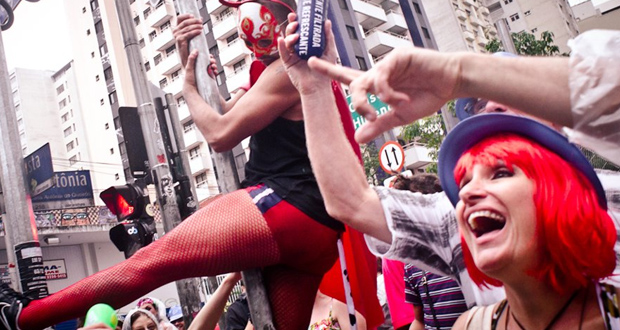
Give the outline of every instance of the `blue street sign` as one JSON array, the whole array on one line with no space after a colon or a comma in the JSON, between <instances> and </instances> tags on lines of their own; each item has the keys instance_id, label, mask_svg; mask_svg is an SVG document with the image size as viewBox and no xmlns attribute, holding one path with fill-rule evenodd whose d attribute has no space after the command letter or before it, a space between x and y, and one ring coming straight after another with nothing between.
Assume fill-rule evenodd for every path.
<instances>
[{"instance_id":1,"label":"blue street sign","mask_svg":"<svg viewBox=\"0 0 620 330\"><path fill-rule=\"evenodd\" d=\"M41 147L26 157L24 159L24 163L29 191L33 197L52 187L55 184L54 177L55 179L49 142Z\"/></svg>"},{"instance_id":2,"label":"blue street sign","mask_svg":"<svg viewBox=\"0 0 620 330\"><path fill-rule=\"evenodd\" d=\"M94 198L90 174L89 170L83 170L79 171L73 171L55 172L56 186L37 196L32 198L33 211L36 211L94 206Z\"/></svg>"}]
</instances>

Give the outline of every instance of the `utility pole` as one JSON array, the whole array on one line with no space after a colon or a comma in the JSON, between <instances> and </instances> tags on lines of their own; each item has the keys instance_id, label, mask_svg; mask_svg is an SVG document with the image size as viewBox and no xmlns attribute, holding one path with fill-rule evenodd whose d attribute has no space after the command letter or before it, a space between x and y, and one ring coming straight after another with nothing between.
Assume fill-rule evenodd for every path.
<instances>
[{"instance_id":1,"label":"utility pole","mask_svg":"<svg viewBox=\"0 0 620 330\"><path fill-rule=\"evenodd\" d=\"M0 122L0 152L1 164L0 179L7 209L3 219L10 274L13 287L23 292L29 292L29 298L39 299L48 295L47 283L43 266L43 259L29 190L27 185L21 145L6 60L1 31L0 33L0 110L3 114L3 118ZM15 265L17 265L18 274L15 273Z\"/></svg>"},{"instance_id":2,"label":"utility pole","mask_svg":"<svg viewBox=\"0 0 620 330\"><path fill-rule=\"evenodd\" d=\"M274 329L268 297L264 284L261 271L257 269L251 270L243 270L242 275L245 283L249 306L253 322L255 329L266 330ZM208 67L210 60L206 38L203 33L190 40L190 51L196 49L200 52L196 62L195 72L198 91L205 101L219 113L223 113L220 97L215 81L208 74ZM220 153L214 153L214 161L217 167L218 179L218 184L221 191L225 193L232 192L240 188L239 178L232 150ZM178 0L179 9L180 13L187 13L191 14L195 17L201 17L195 0Z\"/></svg>"},{"instance_id":3,"label":"utility pole","mask_svg":"<svg viewBox=\"0 0 620 330\"><path fill-rule=\"evenodd\" d=\"M158 200L165 227L170 228L181 222L180 214L166 152L163 146L161 135L156 124L155 109L141 58L142 58L132 17L129 1L125 0L115 0L117 13L119 17L121 30L131 75L138 106L138 113L140 117L140 124L143 132L149 163L149 167L156 190ZM198 279L183 279L175 282L183 310L185 323L190 324L193 319L193 314L200 310L199 285Z\"/></svg>"}]
</instances>

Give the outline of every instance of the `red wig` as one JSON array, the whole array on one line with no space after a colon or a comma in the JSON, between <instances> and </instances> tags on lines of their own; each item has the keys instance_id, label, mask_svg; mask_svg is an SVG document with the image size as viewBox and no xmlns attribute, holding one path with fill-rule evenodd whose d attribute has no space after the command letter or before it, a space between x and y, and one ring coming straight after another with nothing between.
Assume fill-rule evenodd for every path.
<instances>
[{"instance_id":1,"label":"red wig","mask_svg":"<svg viewBox=\"0 0 620 330\"><path fill-rule=\"evenodd\" d=\"M604 208L600 206L595 189L582 173L575 169L556 154L530 140L515 134L499 134L482 140L462 155L453 171L457 183L461 181L467 171L471 171L475 164L494 166L501 161L510 169L514 166L518 166L535 185L535 192L533 198L537 214L536 236L539 242L539 263L529 270L528 274L546 283L559 293L569 292L578 287L585 287L589 282L610 276L614 270L616 262L614 248L616 232L613 222ZM500 286L501 282L482 273L475 265L470 250L461 236L465 262L469 273L474 282L480 287L489 285Z\"/></svg>"}]
</instances>

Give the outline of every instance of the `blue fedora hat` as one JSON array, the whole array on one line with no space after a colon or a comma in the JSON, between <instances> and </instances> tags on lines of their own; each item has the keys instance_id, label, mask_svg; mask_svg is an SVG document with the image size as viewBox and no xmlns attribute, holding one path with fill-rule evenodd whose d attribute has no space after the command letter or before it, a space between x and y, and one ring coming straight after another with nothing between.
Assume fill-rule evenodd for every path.
<instances>
[{"instance_id":1,"label":"blue fedora hat","mask_svg":"<svg viewBox=\"0 0 620 330\"><path fill-rule=\"evenodd\" d=\"M456 99L455 105L455 109L456 115L459 120L463 120L472 116L476 114L475 106L479 99L474 97L466 97L464 98L460 98ZM519 56L513 53L505 52L497 52L491 55L493 56L506 57L510 57L514 58Z\"/></svg>"},{"instance_id":2,"label":"blue fedora hat","mask_svg":"<svg viewBox=\"0 0 620 330\"><path fill-rule=\"evenodd\" d=\"M459 200L459 187L455 180L453 172L461 155L483 139L500 133L513 133L524 137L537 143L558 155L582 173L591 183L597 194L600 206L607 210L607 202L604 190L592 166L576 145L569 142L563 135L551 128L534 120L524 117L497 113L471 117L462 121L447 135L440 148L438 159L438 170L441 183L443 188L453 205L456 205Z\"/></svg>"}]
</instances>

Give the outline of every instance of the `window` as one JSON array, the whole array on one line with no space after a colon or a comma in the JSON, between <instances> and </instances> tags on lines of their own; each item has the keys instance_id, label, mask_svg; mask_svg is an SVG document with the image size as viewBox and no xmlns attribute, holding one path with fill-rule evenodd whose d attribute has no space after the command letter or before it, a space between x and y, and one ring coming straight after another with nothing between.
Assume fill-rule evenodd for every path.
<instances>
[{"instance_id":1,"label":"window","mask_svg":"<svg viewBox=\"0 0 620 330\"><path fill-rule=\"evenodd\" d=\"M149 40L152 41L153 41L153 39L157 36L157 32L155 31L153 31L149 33Z\"/></svg>"},{"instance_id":2,"label":"window","mask_svg":"<svg viewBox=\"0 0 620 330\"><path fill-rule=\"evenodd\" d=\"M421 27L422 32L426 39L431 39L430 33L429 32L427 28L423 27Z\"/></svg>"},{"instance_id":3,"label":"window","mask_svg":"<svg viewBox=\"0 0 620 330\"><path fill-rule=\"evenodd\" d=\"M245 59L243 59L237 62L238 63L233 64L234 72L236 73L244 69L246 64Z\"/></svg>"},{"instance_id":4,"label":"window","mask_svg":"<svg viewBox=\"0 0 620 330\"><path fill-rule=\"evenodd\" d=\"M180 77L181 73L181 69L180 69L176 71L171 74L171 80L174 81L176 80Z\"/></svg>"},{"instance_id":5,"label":"window","mask_svg":"<svg viewBox=\"0 0 620 330\"><path fill-rule=\"evenodd\" d=\"M155 5L156 9L161 7L164 3L164 1L163 0L159 0L156 5L156 7ZM197 2L201 2L203 1L199 1Z\"/></svg>"},{"instance_id":6,"label":"window","mask_svg":"<svg viewBox=\"0 0 620 330\"><path fill-rule=\"evenodd\" d=\"M117 103L118 99L117 101L117 95L116 91L114 91L109 94L109 100L110 104L114 104Z\"/></svg>"},{"instance_id":7,"label":"window","mask_svg":"<svg viewBox=\"0 0 620 330\"><path fill-rule=\"evenodd\" d=\"M118 116L114 118L114 126L115 130L118 130L119 129L121 125L120 124L120 116L119 118Z\"/></svg>"},{"instance_id":8,"label":"window","mask_svg":"<svg viewBox=\"0 0 620 330\"><path fill-rule=\"evenodd\" d=\"M135 16L133 19L134 23L136 26L139 25L140 21L140 17L139 16Z\"/></svg>"},{"instance_id":9,"label":"window","mask_svg":"<svg viewBox=\"0 0 620 330\"><path fill-rule=\"evenodd\" d=\"M354 27L347 25L346 24L346 28L349 36L351 40L356 40L358 39L356 31Z\"/></svg>"},{"instance_id":10,"label":"window","mask_svg":"<svg viewBox=\"0 0 620 330\"><path fill-rule=\"evenodd\" d=\"M190 159L194 159L200 156L200 146L198 146L189 150L189 155Z\"/></svg>"},{"instance_id":11,"label":"window","mask_svg":"<svg viewBox=\"0 0 620 330\"><path fill-rule=\"evenodd\" d=\"M203 26L203 32L204 34L208 34L210 31L208 24L209 23L204 23Z\"/></svg>"},{"instance_id":12,"label":"window","mask_svg":"<svg viewBox=\"0 0 620 330\"><path fill-rule=\"evenodd\" d=\"M216 77L216 81L218 86L221 86L223 83L224 72L220 72Z\"/></svg>"},{"instance_id":13,"label":"window","mask_svg":"<svg viewBox=\"0 0 620 330\"><path fill-rule=\"evenodd\" d=\"M96 77L96 81L99 81L100 79L99 75L96 75L95 79Z\"/></svg>"},{"instance_id":14,"label":"window","mask_svg":"<svg viewBox=\"0 0 620 330\"><path fill-rule=\"evenodd\" d=\"M513 0L504 0L504 4L507 5L508 5L508 4L513 2Z\"/></svg>"},{"instance_id":15,"label":"window","mask_svg":"<svg viewBox=\"0 0 620 330\"><path fill-rule=\"evenodd\" d=\"M206 184L207 184L207 176L205 172L195 176L196 186L197 187L201 187Z\"/></svg>"},{"instance_id":16,"label":"window","mask_svg":"<svg viewBox=\"0 0 620 330\"><path fill-rule=\"evenodd\" d=\"M113 155L114 153L114 149L112 148L108 149L110 150L110 154Z\"/></svg>"},{"instance_id":17,"label":"window","mask_svg":"<svg viewBox=\"0 0 620 330\"><path fill-rule=\"evenodd\" d=\"M338 0L339 7L342 9L348 10L348 8L346 0Z\"/></svg>"},{"instance_id":18,"label":"window","mask_svg":"<svg viewBox=\"0 0 620 330\"><path fill-rule=\"evenodd\" d=\"M97 0L91 0L90 4L91 8L92 11L93 9L93 11L98 8L98 4Z\"/></svg>"},{"instance_id":19,"label":"window","mask_svg":"<svg viewBox=\"0 0 620 330\"><path fill-rule=\"evenodd\" d=\"M115 180L119 180L120 178L119 174L117 173L115 173Z\"/></svg>"},{"instance_id":20,"label":"window","mask_svg":"<svg viewBox=\"0 0 620 330\"><path fill-rule=\"evenodd\" d=\"M184 105L186 104L185 100L183 96L181 96L175 101L177 101L177 105L180 106Z\"/></svg>"},{"instance_id":21,"label":"window","mask_svg":"<svg viewBox=\"0 0 620 330\"><path fill-rule=\"evenodd\" d=\"M149 16L151 12L151 8L149 7L147 7L143 12L144 19L147 19Z\"/></svg>"},{"instance_id":22,"label":"window","mask_svg":"<svg viewBox=\"0 0 620 330\"><path fill-rule=\"evenodd\" d=\"M71 142L67 143L66 146L66 150L69 151L73 150L75 148L74 143L72 140Z\"/></svg>"},{"instance_id":23,"label":"window","mask_svg":"<svg viewBox=\"0 0 620 330\"><path fill-rule=\"evenodd\" d=\"M160 31L162 31L162 32L170 28L171 27L171 23L172 22L168 21L164 23L160 26Z\"/></svg>"},{"instance_id":24,"label":"window","mask_svg":"<svg viewBox=\"0 0 620 330\"><path fill-rule=\"evenodd\" d=\"M460 26L462 30L463 31L467 31L468 30L466 25L462 24L460 24Z\"/></svg>"},{"instance_id":25,"label":"window","mask_svg":"<svg viewBox=\"0 0 620 330\"><path fill-rule=\"evenodd\" d=\"M82 9L82 13L86 13L86 7L83 7Z\"/></svg>"},{"instance_id":26,"label":"window","mask_svg":"<svg viewBox=\"0 0 620 330\"><path fill-rule=\"evenodd\" d=\"M103 43L100 47L100 56L104 57L103 56L108 54L107 44L105 43Z\"/></svg>"},{"instance_id":27,"label":"window","mask_svg":"<svg viewBox=\"0 0 620 330\"><path fill-rule=\"evenodd\" d=\"M124 142L118 144L119 150L121 155L125 155L127 153L126 146Z\"/></svg>"},{"instance_id":28,"label":"window","mask_svg":"<svg viewBox=\"0 0 620 330\"><path fill-rule=\"evenodd\" d=\"M105 103L103 98L101 99L100 100L100 105L104 105Z\"/></svg>"},{"instance_id":29,"label":"window","mask_svg":"<svg viewBox=\"0 0 620 330\"><path fill-rule=\"evenodd\" d=\"M173 46L168 47L165 51L167 57L175 53L176 51L176 45L171 45Z\"/></svg>"},{"instance_id":30,"label":"window","mask_svg":"<svg viewBox=\"0 0 620 330\"><path fill-rule=\"evenodd\" d=\"M90 35L91 31L90 33L90 29L87 29L86 32L87 35Z\"/></svg>"},{"instance_id":31,"label":"window","mask_svg":"<svg viewBox=\"0 0 620 330\"><path fill-rule=\"evenodd\" d=\"M164 79L160 80L159 84L162 89L166 87L168 84L168 79L166 78L162 78Z\"/></svg>"},{"instance_id":32,"label":"window","mask_svg":"<svg viewBox=\"0 0 620 330\"><path fill-rule=\"evenodd\" d=\"M538 28L535 28L531 30L531 33L534 34L538 31Z\"/></svg>"},{"instance_id":33,"label":"window","mask_svg":"<svg viewBox=\"0 0 620 330\"><path fill-rule=\"evenodd\" d=\"M527 16L531 15L531 11L529 10L527 11L526 12L525 10L524 15Z\"/></svg>"},{"instance_id":34,"label":"window","mask_svg":"<svg viewBox=\"0 0 620 330\"><path fill-rule=\"evenodd\" d=\"M67 103L66 99L63 98L58 104L59 104L59 108L62 109L67 105Z\"/></svg>"},{"instance_id":35,"label":"window","mask_svg":"<svg viewBox=\"0 0 620 330\"><path fill-rule=\"evenodd\" d=\"M62 93L64 90L64 84L61 85L56 88L57 94L57 95Z\"/></svg>"},{"instance_id":36,"label":"window","mask_svg":"<svg viewBox=\"0 0 620 330\"><path fill-rule=\"evenodd\" d=\"M154 64L157 65L162 61L162 57L161 54L157 54L154 58Z\"/></svg>"},{"instance_id":37,"label":"window","mask_svg":"<svg viewBox=\"0 0 620 330\"><path fill-rule=\"evenodd\" d=\"M413 1L413 6L416 13L421 14L421 12L422 14L421 9L418 3L414 2Z\"/></svg>"},{"instance_id":38,"label":"window","mask_svg":"<svg viewBox=\"0 0 620 330\"><path fill-rule=\"evenodd\" d=\"M368 70L368 68L364 58L362 57L356 57L358 64L360 70L364 71Z\"/></svg>"},{"instance_id":39,"label":"window","mask_svg":"<svg viewBox=\"0 0 620 330\"><path fill-rule=\"evenodd\" d=\"M519 14L517 13L514 14L510 16L511 21L513 21L513 22L519 19Z\"/></svg>"},{"instance_id":40,"label":"window","mask_svg":"<svg viewBox=\"0 0 620 330\"><path fill-rule=\"evenodd\" d=\"M237 39L238 39L238 34L236 31L235 33L226 38L226 40L227 44L231 44L233 42Z\"/></svg>"},{"instance_id":41,"label":"window","mask_svg":"<svg viewBox=\"0 0 620 330\"><path fill-rule=\"evenodd\" d=\"M71 133L72 135L73 130L72 132L72 128L71 126L67 128L62 132L64 133L64 137L66 137L70 135Z\"/></svg>"},{"instance_id":42,"label":"window","mask_svg":"<svg viewBox=\"0 0 620 330\"><path fill-rule=\"evenodd\" d=\"M192 131L195 127L193 120L191 120L184 124L183 125L183 129L185 133Z\"/></svg>"},{"instance_id":43,"label":"window","mask_svg":"<svg viewBox=\"0 0 620 330\"><path fill-rule=\"evenodd\" d=\"M69 117L69 115L70 114L66 113L62 115L61 118L61 122L64 123L67 121L68 121Z\"/></svg>"},{"instance_id":44,"label":"window","mask_svg":"<svg viewBox=\"0 0 620 330\"><path fill-rule=\"evenodd\" d=\"M100 33L104 30L103 29L102 21L99 21L95 23L95 29L96 33Z\"/></svg>"},{"instance_id":45,"label":"window","mask_svg":"<svg viewBox=\"0 0 620 330\"><path fill-rule=\"evenodd\" d=\"M104 127L107 131L109 128L109 123L105 123L104 126Z\"/></svg>"},{"instance_id":46,"label":"window","mask_svg":"<svg viewBox=\"0 0 620 330\"><path fill-rule=\"evenodd\" d=\"M95 56L95 52L91 52L91 58L94 58Z\"/></svg>"},{"instance_id":47,"label":"window","mask_svg":"<svg viewBox=\"0 0 620 330\"><path fill-rule=\"evenodd\" d=\"M104 70L104 76L106 81L107 81L113 78L113 75L111 67L109 67Z\"/></svg>"},{"instance_id":48,"label":"window","mask_svg":"<svg viewBox=\"0 0 620 330\"><path fill-rule=\"evenodd\" d=\"M144 38L142 38L139 40L139 44L140 48L144 48L145 47L145 43Z\"/></svg>"},{"instance_id":49,"label":"window","mask_svg":"<svg viewBox=\"0 0 620 330\"><path fill-rule=\"evenodd\" d=\"M148 61L144 63L145 70L148 72L150 69L150 61L149 63Z\"/></svg>"},{"instance_id":50,"label":"window","mask_svg":"<svg viewBox=\"0 0 620 330\"><path fill-rule=\"evenodd\" d=\"M78 162L77 156L75 155L69 158L70 166L73 165Z\"/></svg>"}]
</instances>

